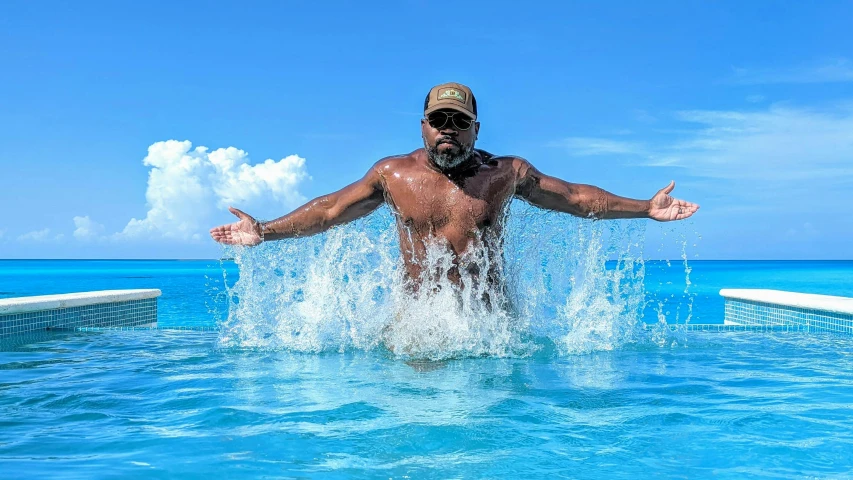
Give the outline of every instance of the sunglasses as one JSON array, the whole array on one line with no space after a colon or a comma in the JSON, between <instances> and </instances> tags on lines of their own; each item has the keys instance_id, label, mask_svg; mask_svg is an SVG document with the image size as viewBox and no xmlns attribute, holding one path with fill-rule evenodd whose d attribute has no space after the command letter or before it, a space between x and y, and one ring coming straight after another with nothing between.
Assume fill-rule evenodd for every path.
<instances>
[{"instance_id":1,"label":"sunglasses","mask_svg":"<svg viewBox=\"0 0 853 480\"><path fill-rule=\"evenodd\" d=\"M460 112L455 112L437 111L430 114L426 117L430 126L436 129L443 129L450 121L456 130L463 131L470 129L473 124L474 120L468 116Z\"/></svg>"}]
</instances>

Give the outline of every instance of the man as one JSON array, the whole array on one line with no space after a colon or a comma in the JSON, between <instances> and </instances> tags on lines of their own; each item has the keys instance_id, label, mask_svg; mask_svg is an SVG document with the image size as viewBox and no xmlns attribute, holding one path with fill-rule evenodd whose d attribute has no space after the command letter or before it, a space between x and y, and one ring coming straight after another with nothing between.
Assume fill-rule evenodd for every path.
<instances>
[{"instance_id":1,"label":"man","mask_svg":"<svg viewBox=\"0 0 853 480\"><path fill-rule=\"evenodd\" d=\"M238 222L214 228L209 233L219 243L251 246L266 241L314 235L368 214L384 203L388 204L396 215L398 232L408 286L414 291L431 272L424 272L425 258L430 245L439 245L453 253L454 266L446 273L450 280L458 283L461 269L477 278L480 273L476 261L466 260L464 253L475 247L484 248L490 257L500 258L500 241L506 205L516 197L542 208L594 219L633 218L650 218L660 221L682 220L689 217L699 209L698 205L669 197L675 182L660 190L649 200L636 200L617 196L593 186L569 183L541 173L523 158L512 156L495 156L474 147L480 125L477 121L477 105L470 88L457 83L447 83L432 88L425 101L421 128L424 147L407 154L382 159L372 167L362 179L337 192L314 199L288 215L263 223L232 207L230 211L239 218ZM485 278L490 283L500 283L499 274L490 269Z\"/></svg>"}]
</instances>

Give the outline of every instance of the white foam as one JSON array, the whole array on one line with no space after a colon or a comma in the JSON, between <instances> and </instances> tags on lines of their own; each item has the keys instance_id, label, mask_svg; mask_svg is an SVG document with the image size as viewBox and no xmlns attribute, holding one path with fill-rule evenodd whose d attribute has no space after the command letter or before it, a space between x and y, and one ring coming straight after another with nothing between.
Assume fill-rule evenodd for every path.
<instances>
[{"instance_id":1,"label":"white foam","mask_svg":"<svg viewBox=\"0 0 853 480\"><path fill-rule=\"evenodd\" d=\"M393 217L387 208L354 223L314 237L268 243L255 248L237 248L230 250L240 268L240 280L229 288L232 302L219 340L222 346L319 352L333 350L386 348L394 354L407 357L438 359L477 355L506 356L525 355L543 347L567 354L613 349L638 340L645 299L643 249L644 227L643 221L592 221L545 212L516 201L511 207L504 237L504 260L501 265L490 265L489 257L475 248L463 254L484 273L492 266L501 270L507 282L507 290L495 289L461 272L461 288L448 281L445 274L452 259L440 242L431 243L423 271L440 273L425 279L417 297L404 291L398 240ZM486 293L493 305L512 304L510 309L493 308L482 300Z\"/></svg>"}]
</instances>

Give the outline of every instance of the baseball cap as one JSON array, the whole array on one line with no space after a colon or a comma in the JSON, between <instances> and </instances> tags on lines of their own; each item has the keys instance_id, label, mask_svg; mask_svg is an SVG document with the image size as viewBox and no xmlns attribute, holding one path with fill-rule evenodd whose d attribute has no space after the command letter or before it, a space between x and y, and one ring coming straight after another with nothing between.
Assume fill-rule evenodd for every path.
<instances>
[{"instance_id":1,"label":"baseball cap","mask_svg":"<svg viewBox=\"0 0 853 480\"><path fill-rule=\"evenodd\" d=\"M426 99L424 109L424 114L427 115L437 110L444 109L452 109L464 113L472 118L476 120L477 116L476 102L472 92L467 86L457 83L451 82L432 87Z\"/></svg>"}]
</instances>

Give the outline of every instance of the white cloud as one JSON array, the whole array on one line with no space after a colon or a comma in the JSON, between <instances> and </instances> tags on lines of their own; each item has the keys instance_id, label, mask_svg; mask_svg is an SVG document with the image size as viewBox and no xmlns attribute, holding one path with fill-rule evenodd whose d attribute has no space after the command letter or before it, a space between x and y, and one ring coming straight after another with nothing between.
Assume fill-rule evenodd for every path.
<instances>
[{"instance_id":1,"label":"white cloud","mask_svg":"<svg viewBox=\"0 0 853 480\"><path fill-rule=\"evenodd\" d=\"M76 215L73 219L76 228L73 233L73 236L79 240L87 241L96 239L102 236L104 231L104 226L91 220L88 216L81 217Z\"/></svg>"},{"instance_id":2,"label":"white cloud","mask_svg":"<svg viewBox=\"0 0 853 480\"><path fill-rule=\"evenodd\" d=\"M847 58L835 58L816 63L795 68L781 69L759 69L735 68L730 82L740 84L771 84L794 83L828 83L853 82L853 64Z\"/></svg>"},{"instance_id":3,"label":"white cloud","mask_svg":"<svg viewBox=\"0 0 853 480\"><path fill-rule=\"evenodd\" d=\"M752 103L759 103L765 100L765 96L758 94L752 94L754 95L749 95L745 98L747 102Z\"/></svg>"},{"instance_id":4,"label":"white cloud","mask_svg":"<svg viewBox=\"0 0 853 480\"><path fill-rule=\"evenodd\" d=\"M822 181L820 188L842 183L850 183L853 175L853 105L843 104L829 109L819 110L774 106L762 111L682 111L677 115L683 121L697 124L700 128L683 138L664 146L661 150L673 165L683 166L698 175L706 177L758 181L765 185L779 182L797 184L808 181Z\"/></svg>"},{"instance_id":5,"label":"white cloud","mask_svg":"<svg viewBox=\"0 0 853 480\"><path fill-rule=\"evenodd\" d=\"M823 110L775 106L756 111L722 111L700 110L676 112L676 119L682 123L681 127L670 132L670 137L660 142L627 142L607 138L573 137L554 142L550 145L565 147L577 155L626 155L642 157L646 166L668 166L683 167L699 177L758 180L764 182L818 180L831 183L853 182L853 103L842 103Z\"/></svg>"},{"instance_id":6,"label":"white cloud","mask_svg":"<svg viewBox=\"0 0 853 480\"><path fill-rule=\"evenodd\" d=\"M680 177L694 178L693 184L702 187L711 195L717 196L732 207L765 210L806 212L810 209L823 211L828 205L849 203L849 192L853 190L853 102L841 102L821 109L775 105L757 110L697 110L676 112L677 125L666 131L657 131L655 141L624 142L607 138L573 138L554 143L572 149L576 155L613 155L630 158L631 164L661 167L678 167L684 170Z\"/></svg>"},{"instance_id":7,"label":"white cloud","mask_svg":"<svg viewBox=\"0 0 853 480\"><path fill-rule=\"evenodd\" d=\"M41 230L36 231L32 231L18 236L18 240L24 242L43 242L51 240L50 234L51 232L50 228L46 228Z\"/></svg>"},{"instance_id":8,"label":"white cloud","mask_svg":"<svg viewBox=\"0 0 853 480\"><path fill-rule=\"evenodd\" d=\"M210 152L203 145L193 149L191 142L170 140L151 144L143 163L150 167L146 197L149 210L144 218L130 220L118 237L164 238L186 240L203 238L210 227L213 216L218 211L226 210L228 206L235 206L257 215L259 210L281 213L282 209L294 207L305 200L298 190L299 185L308 178L304 159L293 154L276 162L271 159L251 166L249 156L245 151L232 147L218 149Z\"/></svg>"}]
</instances>

